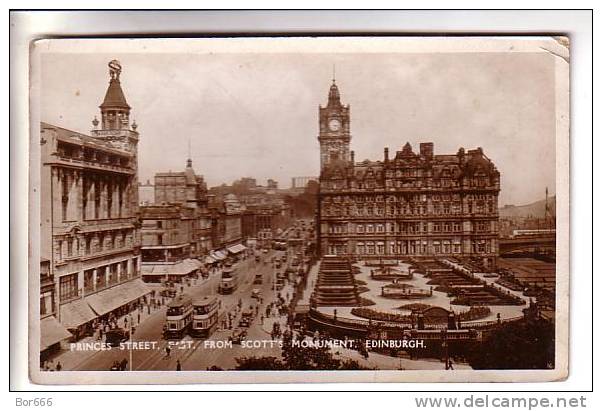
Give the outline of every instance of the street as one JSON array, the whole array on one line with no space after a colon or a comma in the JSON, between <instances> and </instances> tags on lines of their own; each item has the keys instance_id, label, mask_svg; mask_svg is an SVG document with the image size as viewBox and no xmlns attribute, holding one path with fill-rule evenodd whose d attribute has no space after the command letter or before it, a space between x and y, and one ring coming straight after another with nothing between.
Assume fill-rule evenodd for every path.
<instances>
[{"instance_id":1,"label":"street","mask_svg":"<svg viewBox=\"0 0 602 411\"><path fill-rule=\"evenodd\" d=\"M114 347L110 350L96 352L74 368L78 370L109 370L114 362L125 359L129 362L127 369L138 370L175 370L179 359L182 370L202 370L214 366L231 370L236 364L235 358L247 356L280 355L280 350L277 343L265 342L266 348L244 348L239 344L230 344L228 339L232 334L232 330L219 328L228 312L237 313L232 322L232 329L236 328L241 312L251 304L256 304L256 300L251 298L251 293L254 288L261 288L263 301L256 316L247 331L247 340L270 340L270 334L262 328L260 316L265 313L266 305L276 300L278 292L272 289L276 273L285 269L286 264L277 270L271 262L272 257L286 255L285 251L270 250L267 254L261 253L261 262L256 262L252 256L233 265L241 279L236 290L232 295L217 294L221 302L220 315L217 329L206 339L197 339L186 336L180 341L171 340L167 341L162 338L162 330L165 319L165 305L152 313L137 326L131 342L156 342L151 350L141 344L141 349L133 349ZM198 284L184 290L184 292L194 298L217 293L221 271L216 271L205 280L198 280ZM263 274L263 281L261 285L253 285L254 278L257 273ZM238 310L237 305L241 299L243 303L242 310ZM171 350L170 355L165 355L168 344ZM290 288L282 289L283 295Z\"/></svg>"}]
</instances>

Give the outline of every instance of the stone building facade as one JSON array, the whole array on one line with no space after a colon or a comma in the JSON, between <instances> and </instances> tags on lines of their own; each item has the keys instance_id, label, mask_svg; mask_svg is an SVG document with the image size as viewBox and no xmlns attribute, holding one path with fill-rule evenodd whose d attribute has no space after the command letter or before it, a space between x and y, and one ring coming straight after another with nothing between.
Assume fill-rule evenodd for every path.
<instances>
[{"instance_id":1,"label":"stone building facade","mask_svg":"<svg viewBox=\"0 0 602 411\"><path fill-rule=\"evenodd\" d=\"M352 256L362 258L428 259L445 257L476 258L487 268L495 268L498 254L498 195L500 188L500 174L493 163L480 148L466 151L462 147L454 154L435 154L433 143L421 143L417 153L408 143L391 155L385 147L383 160L356 162L350 147L350 107L342 105L337 84L332 83L327 106L319 109L320 133L319 137L321 165L317 220L319 250L322 255Z\"/></svg>"},{"instance_id":2,"label":"stone building facade","mask_svg":"<svg viewBox=\"0 0 602 411\"><path fill-rule=\"evenodd\" d=\"M242 243L243 239L243 231L242 224L245 208L236 195L232 194L227 194L222 200L216 199L211 210L212 214L212 235L213 247L216 249L231 247Z\"/></svg>"},{"instance_id":3,"label":"stone building facade","mask_svg":"<svg viewBox=\"0 0 602 411\"><path fill-rule=\"evenodd\" d=\"M139 280L140 272L140 246L138 208L137 156L139 136L135 122L129 123L130 110L120 85L121 66L113 60L110 66L110 81L104 100L100 107L101 123L95 118L90 136L50 124L41 123L41 255L50 261L50 271L46 276L54 281L54 311L59 321L77 336L89 330L90 323L99 317L106 316L144 296L148 291Z\"/></svg>"},{"instance_id":4,"label":"stone building facade","mask_svg":"<svg viewBox=\"0 0 602 411\"><path fill-rule=\"evenodd\" d=\"M156 174L154 180L154 205L163 205L172 204L181 206L193 210L187 214L182 214L183 218L183 224L191 224L190 235L191 257L199 258L207 254L213 248L212 237L212 219L208 204L207 186L203 176L196 174L192 166L192 160L188 158L184 172L164 172ZM190 220L188 223L184 220Z\"/></svg>"},{"instance_id":5,"label":"stone building facade","mask_svg":"<svg viewBox=\"0 0 602 411\"><path fill-rule=\"evenodd\" d=\"M142 223L141 231L142 243L142 276L145 282L154 283L168 281L181 283L188 277L197 277L202 264L196 257L196 244L193 240L198 217L195 209L181 204L155 204L141 207L140 211Z\"/></svg>"},{"instance_id":6,"label":"stone building facade","mask_svg":"<svg viewBox=\"0 0 602 411\"><path fill-rule=\"evenodd\" d=\"M178 261L190 257L191 253L190 246L190 242L192 235L192 227L190 215L190 209L184 208L179 205L152 205L140 207L142 224L141 228L142 250L142 258L143 264L156 262L167 263Z\"/></svg>"},{"instance_id":7,"label":"stone building facade","mask_svg":"<svg viewBox=\"0 0 602 411\"><path fill-rule=\"evenodd\" d=\"M248 205L242 215L242 234L245 239L253 239L256 243L263 247L271 247L273 240L276 236L279 229L281 231L289 225L292 220L290 213L290 207L286 204L275 204L262 204Z\"/></svg>"}]
</instances>

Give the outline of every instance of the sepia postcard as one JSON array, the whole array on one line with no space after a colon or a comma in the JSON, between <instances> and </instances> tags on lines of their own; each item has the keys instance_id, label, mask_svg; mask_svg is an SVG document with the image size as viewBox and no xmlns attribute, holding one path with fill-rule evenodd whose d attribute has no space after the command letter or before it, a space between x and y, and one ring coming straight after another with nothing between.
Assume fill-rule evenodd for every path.
<instances>
[{"instance_id":1,"label":"sepia postcard","mask_svg":"<svg viewBox=\"0 0 602 411\"><path fill-rule=\"evenodd\" d=\"M569 38L549 36L431 37L365 37L208 38L196 39L43 39L32 42L30 70L29 295L29 368L31 381L38 384L129 384L351 382L537 382L565 380L569 369Z\"/></svg>"}]
</instances>

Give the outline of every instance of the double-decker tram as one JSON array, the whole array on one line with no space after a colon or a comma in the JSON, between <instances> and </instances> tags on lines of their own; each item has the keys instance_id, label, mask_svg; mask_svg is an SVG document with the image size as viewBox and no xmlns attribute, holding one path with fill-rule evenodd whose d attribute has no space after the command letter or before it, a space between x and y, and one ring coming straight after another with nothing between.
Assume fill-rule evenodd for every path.
<instances>
[{"instance_id":1,"label":"double-decker tram","mask_svg":"<svg viewBox=\"0 0 602 411\"><path fill-rule=\"evenodd\" d=\"M167 304L166 319L164 329L164 338L168 339L173 338L182 338L189 330L192 322L193 312L192 298L185 294L183 294L176 297L170 302Z\"/></svg>"},{"instance_id":2,"label":"double-decker tram","mask_svg":"<svg viewBox=\"0 0 602 411\"><path fill-rule=\"evenodd\" d=\"M231 264L225 264L227 265L223 268L218 290L219 294L232 294L237 287L238 283L238 276Z\"/></svg>"},{"instance_id":3,"label":"double-decker tram","mask_svg":"<svg viewBox=\"0 0 602 411\"><path fill-rule=\"evenodd\" d=\"M218 316L219 300L214 296L207 296L193 300L193 314L192 327L190 332L192 337L207 337L211 334L218 322Z\"/></svg>"}]
</instances>

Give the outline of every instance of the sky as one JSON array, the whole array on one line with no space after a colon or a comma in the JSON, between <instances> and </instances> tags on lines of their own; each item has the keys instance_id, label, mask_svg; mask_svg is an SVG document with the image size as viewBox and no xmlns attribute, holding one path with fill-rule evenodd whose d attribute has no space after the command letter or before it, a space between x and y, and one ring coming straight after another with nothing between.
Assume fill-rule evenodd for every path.
<instances>
[{"instance_id":1,"label":"sky","mask_svg":"<svg viewBox=\"0 0 602 411\"><path fill-rule=\"evenodd\" d=\"M394 153L408 141L417 152L420 142L434 142L436 154L455 154L460 147L467 149L481 147L501 173L500 206L525 204L544 198L546 185L551 195L555 193L555 85L554 57L547 53L302 53L117 53L45 53L41 60L41 121L89 134L94 116L100 117L98 108L104 97L109 79L107 63L114 58L122 64L121 84L139 131L139 180L144 182L158 172L184 170L190 142L194 171L204 176L210 187L246 176L254 177L263 185L269 177L277 180L282 188L289 187L293 176L315 176L319 174L318 107L326 104L334 66L342 102L351 106L351 145L356 161L382 159L384 146Z\"/></svg>"}]
</instances>

